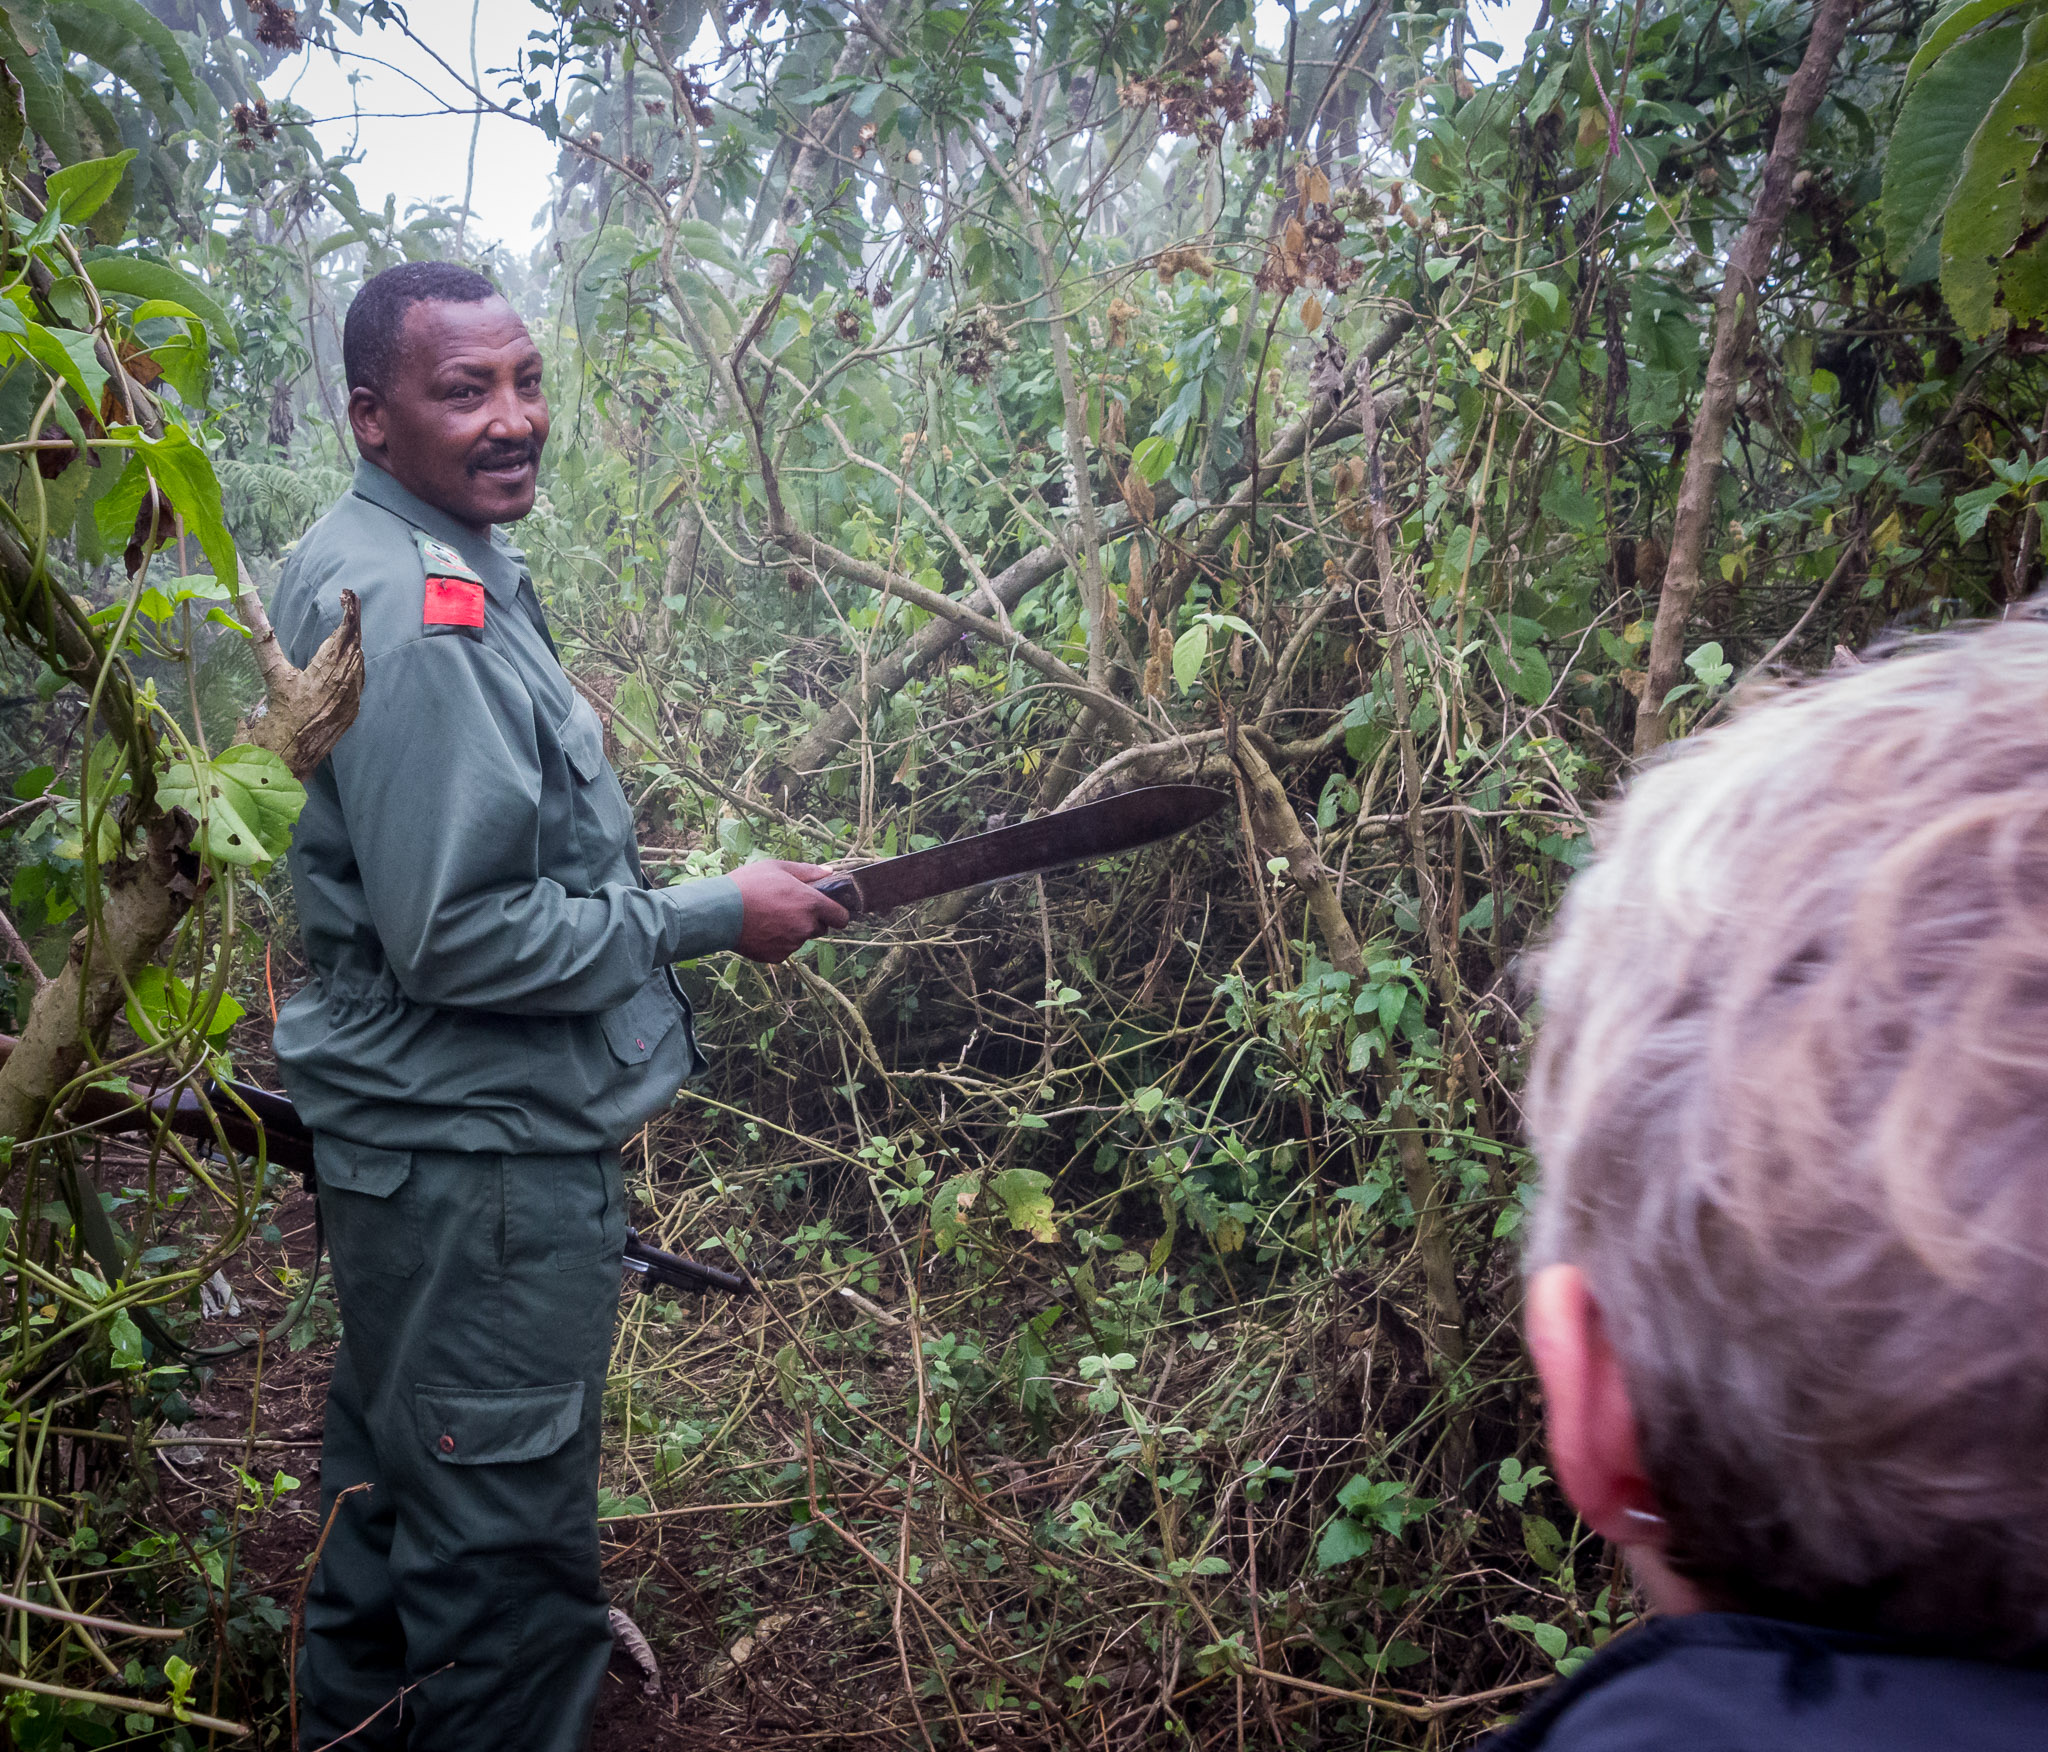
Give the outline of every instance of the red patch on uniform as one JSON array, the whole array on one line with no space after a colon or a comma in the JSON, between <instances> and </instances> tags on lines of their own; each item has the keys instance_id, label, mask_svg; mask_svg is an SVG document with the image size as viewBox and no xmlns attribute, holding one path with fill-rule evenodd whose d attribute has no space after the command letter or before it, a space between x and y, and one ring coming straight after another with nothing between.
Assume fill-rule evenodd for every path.
<instances>
[{"instance_id":1,"label":"red patch on uniform","mask_svg":"<svg viewBox=\"0 0 2048 1752\"><path fill-rule=\"evenodd\" d=\"M425 584L424 625L481 628L485 626L485 591L480 583L454 578L428 577Z\"/></svg>"}]
</instances>

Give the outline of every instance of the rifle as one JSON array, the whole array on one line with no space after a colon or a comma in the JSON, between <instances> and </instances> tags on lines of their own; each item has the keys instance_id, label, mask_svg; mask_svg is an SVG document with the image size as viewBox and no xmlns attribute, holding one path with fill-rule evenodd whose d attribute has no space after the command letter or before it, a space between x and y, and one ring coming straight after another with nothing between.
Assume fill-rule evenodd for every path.
<instances>
[{"instance_id":1,"label":"rifle","mask_svg":"<svg viewBox=\"0 0 2048 1752\"><path fill-rule=\"evenodd\" d=\"M74 1122L107 1132L149 1131L159 1127L211 1147L224 1140L241 1155L258 1156L300 1174L309 1192L314 1191L315 1169L313 1136L286 1095L242 1082L205 1078L206 1100L190 1084L137 1099L105 1086L88 1086L70 1105ZM622 1265L635 1274L644 1294L664 1285L682 1291L753 1295L757 1288L745 1274L729 1272L653 1246L628 1227ZM16 1045L14 1038L0 1034L0 1063ZM85 1226L88 1220L76 1208L73 1213Z\"/></svg>"}]
</instances>

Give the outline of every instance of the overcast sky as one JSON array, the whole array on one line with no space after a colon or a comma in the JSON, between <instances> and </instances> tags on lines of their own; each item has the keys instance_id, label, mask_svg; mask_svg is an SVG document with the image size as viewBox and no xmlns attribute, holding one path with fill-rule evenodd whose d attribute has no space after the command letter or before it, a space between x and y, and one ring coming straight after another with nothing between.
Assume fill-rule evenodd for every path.
<instances>
[{"instance_id":1,"label":"overcast sky","mask_svg":"<svg viewBox=\"0 0 2048 1752\"><path fill-rule=\"evenodd\" d=\"M478 127L472 226L487 240L502 241L523 255L543 226L557 150L536 128L497 116L446 113L472 107L468 97L431 56L396 31L371 28L360 37L338 29L339 55L313 50L281 66L266 84L267 95L287 98L313 113L316 135L330 154L352 148L363 155L352 176L364 207L381 207L387 195L396 194L401 215L411 201L461 202L473 125ZM483 0L477 18L477 61L486 91L497 89L490 69L509 67L539 13L521 0ZM433 0L411 8L414 30L455 68L468 70L470 6L461 0Z\"/></svg>"},{"instance_id":2,"label":"overcast sky","mask_svg":"<svg viewBox=\"0 0 2048 1752\"><path fill-rule=\"evenodd\" d=\"M410 202L462 199L474 118L447 112L468 107L469 99L429 54L395 31L372 29L360 37L340 29L341 54L313 51L282 66L266 85L272 98L287 97L313 113L316 134L330 153L352 148L363 155L352 176L365 207L381 207L387 195L396 194L401 216ZM485 240L502 242L523 257L543 229L557 150L535 128L486 114L478 131L472 227ZM490 70L509 66L540 13L522 0L481 0L476 16L476 59L486 91L497 87ZM471 7L462 0L429 0L410 9L415 31L455 68L469 68ZM1473 8L1480 33L1504 44L1503 67L1516 64L1541 0L1503 0L1503 4ZM1261 0L1257 12L1261 39L1278 38L1284 16L1273 0Z\"/></svg>"}]
</instances>

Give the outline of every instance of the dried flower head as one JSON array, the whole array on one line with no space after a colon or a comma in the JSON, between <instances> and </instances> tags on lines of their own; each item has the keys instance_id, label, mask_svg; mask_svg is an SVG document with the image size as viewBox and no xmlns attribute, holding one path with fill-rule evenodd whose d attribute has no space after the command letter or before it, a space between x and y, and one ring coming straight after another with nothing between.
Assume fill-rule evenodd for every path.
<instances>
[{"instance_id":1,"label":"dried flower head","mask_svg":"<svg viewBox=\"0 0 2048 1752\"><path fill-rule=\"evenodd\" d=\"M257 0L254 33L258 44L288 54L296 52L304 46L304 38L299 28L297 10L278 0Z\"/></svg>"}]
</instances>

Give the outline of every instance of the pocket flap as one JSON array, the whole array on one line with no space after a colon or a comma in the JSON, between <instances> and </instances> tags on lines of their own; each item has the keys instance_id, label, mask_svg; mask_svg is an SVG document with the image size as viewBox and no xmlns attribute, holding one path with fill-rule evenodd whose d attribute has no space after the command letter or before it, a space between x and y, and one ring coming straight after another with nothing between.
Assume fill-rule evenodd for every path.
<instances>
[{"instance_id":1,"label":"pocket flap","mask_svg":"<svg viewBox=\"0 0 2048 1752\"><path fill-rule=\"evenodd\" d=\"M413 1166L413 1152L383 1149L324 1134L314 1135L315 1168L319 1180L333 1187L384 1199L394 1195L409 1177Z\"/></svg>"},{"instance_id":2,"label":"pocket flap","mask_svg":"<svg viewBox=\"0 0 2048 1752\"><path fill-rule=\"evenodd\" d=\"M602 1026L613 1055L626 1065L644 1063L681 1019L682 1009L667 987L665 976L658 973L624 1004L602 1014Z\"/></svg>"},{"instance_id":3,"label":"pocket flap","mask_svg":"<svg viewBox=\"0 0 2048 1752\"><path fill-rule=\"evenodd\" d=\"M507 1464L536 1460L556 1452L573 1436L580 1421L585 1389L583 1381L558 1385L497 1389L421 1386L414 1391L419 1428L439 1462L455 1465Z\"/></svg>"},{"instance_id":4,"label":"pocket flap","mask_svg":"<svg viewBox=\"0 0 2048 1752\"><path fill-rule=\"evenodd\" d=\"M573 698L569 711L558 727L557 734L569 764L583 783L595 782L607 769L602 725L595 712L586 700L578 695Z\"/></svg>"}]
</instances>

